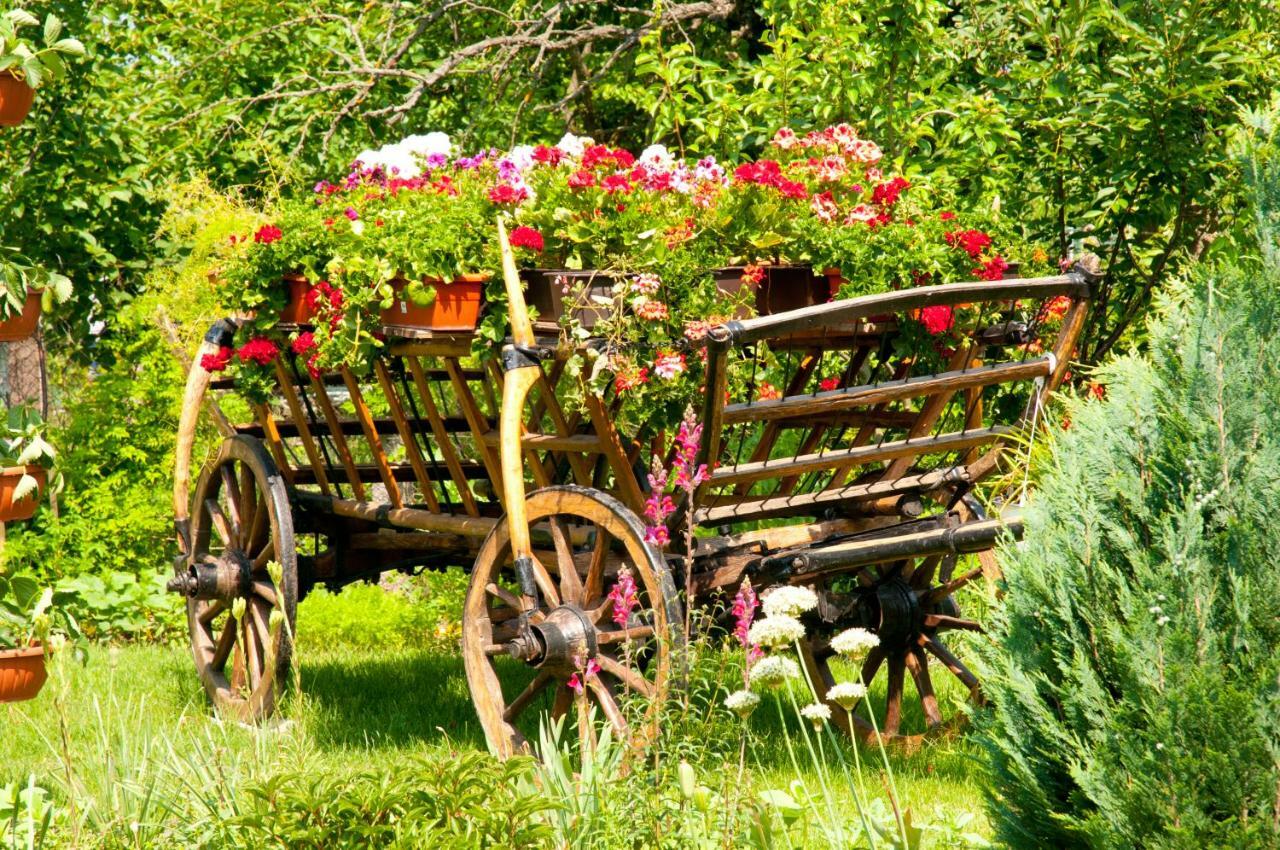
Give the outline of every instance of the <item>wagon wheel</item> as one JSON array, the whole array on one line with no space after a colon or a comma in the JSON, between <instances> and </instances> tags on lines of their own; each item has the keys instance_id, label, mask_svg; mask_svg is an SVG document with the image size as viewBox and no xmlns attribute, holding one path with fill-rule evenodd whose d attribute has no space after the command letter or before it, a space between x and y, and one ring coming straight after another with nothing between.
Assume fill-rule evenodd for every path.
<instances>
[{"instance_id":1,"label":"wagon wheel","mask_svg":"<svg viewBox=\"0 0 1280 850\"><path fill-rule=\"evenodd\" d=\"M556 486L535 491L527 499L529 521L534 533L537 605L514 589L507 523L499 522L481 546L470 580L463 617L463 655L472 697L491 748L503 759L527 748L528 741L536 738L543 712L562 718L586 741L593 740L594 730L583 722L589 705L637 747L651 742L671 680L682 664L681 609L670 573L661 555L645 542L643 524L623 503L605 493L577 486ZM609 594L618 584L624 566L635 583L638 601L623 627L616 623ZM580 696L569 684L575 675L582 688ZM584 676L585 669L596 666L599 673Z\"/></svg>"},{"instance_id":2,"label":"wagon wheel","mask_svg":"<svg viewBox=\"0 0 1280 850\"><path fill-rule=\"evenodd\" d=\"M937 694L938 674L956 678L971 705L983 703L979 680L948 644L947 634L956 631L984 631L980 623L964 617L953 593L983 575L982 566L954 576L955 557L933 556L912 564L901 561L864 568L856 577L859 586L847 592L818 587L820 617L828 626L827 633L801 643L801 658L821 699L836 681L861 681L871 689L879 674L885 678L884 697L872 696L871 705L882 737L908 750L915 750L927 740L951 734L963 726L967 716L957 709L946 719ZM862 662L860 669L833 670L834 665L847 665L830 647L830 637L847 627L860 625L876 633L881 642ZM867 706L860 703L853 709L854 730L850 730L845 710L832 703L833 720L845 731L872 742L876 732L867 717ZM920 716L904 724L904 703L913 699L919 704Z\"/></svg>"},{"instance_id":3,"label":"wagon wheel","mask_svg":"<svg viewBox=\"0 0 1280 850\"><path fill-rule=\"evenodd\" d=\"M259 441L241 434L224 441L216 458L204 468L196 488L191 538L193 542L186 587L189 633L195 663L204 687L219 712L249 723L270 716L288 674L292 652L297 600L297 564L291 513L284 482ZM235 599L245 599L245 615L238 622L234 616ZM281 566L279 586L271 578L268 565L274 560ZM279 608L285 620L272 629L271 613Z\"/></svg>"}]
</instances>

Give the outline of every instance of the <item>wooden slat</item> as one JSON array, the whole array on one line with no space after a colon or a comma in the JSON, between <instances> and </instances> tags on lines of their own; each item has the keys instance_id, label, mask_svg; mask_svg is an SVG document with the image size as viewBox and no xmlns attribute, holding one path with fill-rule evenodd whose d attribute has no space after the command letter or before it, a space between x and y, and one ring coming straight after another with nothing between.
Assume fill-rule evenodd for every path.
<instances>
[{"instance_id":1,"label":"wooden slat","mask_svg":"<svg viewBox=\"0 0 1280 850\"><path fill-rule=\"evenodd\" d=\"M919 397L946 390L955 391L1000 383L1034 379L1049 373L1050 358L1039 358L1022 362L994 364L977 369L952 371L920 377L911 377L874 384L770 401L728 405L723 408L723 420L725 424L753 421L766 421L778 418L828 414L845 408Z\"/></svg>"},{"instance_id":2,"label":"wooden slat","mask_svg":"<svg viewBox=\"0 0 1280 850\"><path fill-rule=\"evenodd\" d=\"M342 463L348 474L348 481L356 499L363 500L365 496L363 485L356 471L353 457L346 439L336 410L325 386L313 377L312 382L313 395L325 419L336 450Z\"/></svg>"},{"instance_id":3,"label":"wooden slat","mask_svg":"<svg viewBox=\"0 0 1280 850\"><path fill-rule=\"evenodd\" d=\"M579 456L585 454L600 454L606 452L602 440L594 434L581 434L566 436L526 433L521 436L524 444L541 450L573 453ZM484 438L485 443L496 448L500 442L496 431L489 431Z\"/></svg>"},{"instance_id":4,"label":"wooden slat","mask_svg":"<svg viewBox=\"0 0 1280 850\"><path fill-rule=\"evenodd\" d=\"M555 388L565 364L558 360L553 366L551 379L544 372L540 377L538 385L539 389L539 404L545 406L546 413L551 419L558 438L571 438L572 432L560 404L555 395ZM591 471L586 459L581 456L580 451L568 449L566 456L576 482L582 486L589 486L591 482ZM536 411L531 420L535 426L541 421L541 412ZM556 450L547 445L548 450Z\"/></svg>"},{"instance_id":5,"label":"wooden slat","mask_svg":"<svg viewBox=\"0 0 1280 850\"><path fill-rule=\"evenodd\" d=\"M393 419L398 426L399 434L411 466L415 474L417 484L425 502L430 510L437 512L441 509L435 493L434 486L421 453L416 437L411 428L389 372L384 361L380 359L375 362L375 371L387 402Z\"/></svg>"},{"instance_id":6,"label":"wooden slat","mask_svg":"<svg viewBox=\"0 0 1280 850\"><path fill-rule=\"evenodd\" d=\"M996 426L991 428L900 440L839 450L832 450L786 458L723 467L711 473L711 485L715 486L787 476L851 465L858 465L899 458L912 458L924 454L959 450L994 441L1008 434L1011 429L1005 426Z\"/></svg>"},{"instance_id":7,"label":"wooden slat","mask_svg":"<svg viewBox=\"0 0 1280 850\"><path fill-rule=\"evenodd\" d=\"M708 346L708 358L702 422L703 428L697 463L711 471L719 461L725 421L724 414L726 407L724 400L727 389L727 345L713 341L713 345ZM694 492L694 503L700 503L709 486L706 481ZM683 505L672 520L680 521L684 509Z\"/></svg>"},{"instance_id":8,"label":"wooden slat","mask_svg":"<svg viewBox=\"0 0 1280 850\"><path fill-rule=\"evenodd\" d=\"M956 467L901 478L891 482L877 481L810 493L759 499L734 499L698 509L695 515L698 524L713 525L782 516L815 515L829 507L845 502L864 500L897 493L932 490L949 480L963 480L965 474L963 469Z\"/></svg>"},{"instance_id":9,"label":"wooden slat","mask_svg":"<svg viewBox=\"0 0 1280 850\"><path fill-rule=\"evenodd\" d=\"M390 470L387 458L379 436L373 422L373 417L365 401L357 380L348 367L344 366L342 370L343 377L356 412L357 419L362 425L376 465L383 483L387 490L390 503L397 508L402 507L402 499L398 485Z\"/></svg>"},{"instance_id":10,"label":"wooden slat","mask_svg":"<svg viewBox=\"0 0 1280 850\"><path fill-rule=\"evenodd\" d=\"M366 483L379 483L383 481L381 465L375 464L356 464L354 470L358 479ZM404 463L388 463L386 468L397 482L416 482L416 473L411 464ZM488 480L488 471L481 463L464 463L460 465L462 474L471 480ZM315 478L309 469L294 469L295 484L315 484ZM331 483L350 483L347 469L333 469L328 476Z\"/></svg>"},{"instance_id":11,"label":"wooden slat","mask_svg":"<svg viewBox=\"0 0 1280 850\"><path fill-rule=\"evenodd\" d=\"M918 418L909 430L907 438L915 438L929 433L957 391L952 387L948 386L931 395L921 406ZM972 359L980 354L981 349L976 343L970 346L958 346L948 362L947 372L964 371ZM910 458L902 457L890 464L884 475L886 480L900 477L912 463Z\"/></svg>"},{"instance_id":12,"label":"wooden slat","mask_svg":"<svg viewBox=\"0 0 1280 850\"><path fill-rule=\"evenodd\" d=\"M254 403L252 407L256 419L263 430L264 440L281 474L289 484L293 484L293 472L284 449L283 442L277 429L275 421L268 407L261 403Z\"/></svg>"},{"instance_id":13,"label":"wooden slat","mask_svg":"<svg viewBox=\"0 0 1280 850\"><path fill-rule=\"evenodd\" d=\"M311 423L310 428L313 436L342 436L364 435L364 426L354 419L336 419L336 424L331 424L327 421ZM466 419L460 416L442 416L441 420L446 433L470 433L470 427ZM389 417L374 417L373 423L378 435L398 435L399 431L394 421ZM263 433L260 425L255 422L233 425L236 432L262 437ZM291 421L277 421L277 428L283 439L298 436L298 431Z\"/></svg>"},{"instance_id":14,"label":"wooden slat","mask_svg":"<svg viewBox=\"0 0 1280 850\"><path fill-rule=\"evenodd\" d=\"M417 357L405 357L434 437L468 514L475 516L479 513L467 476L463 473L457 451L450 436L446 430L428 383L428 374ZM447 375L447 369L441 373Z\"/></svg>"},{"instance_id":15,"label":"wooden slat","mask_svg":"<svg viewBox=\"0 0 1280 850\"><path fill-rule=\"evenodd\" d=\"M480 411L461 372L457 360L453 358L445 358L444 363L460 407L469 425L482 461L488 471L491 484L500 501L505 502L502 491L501 466L494 452L485 442L484 435L492 429L489 422Z\"/></svg>"},{"instance_id":16,"label":"wooden slat","mask_svg":"<svg viewBox=\"0 0 1280 850\"><path fill-rule=\"evenodd\" d=\"M326 465L308 426L308 416L302 404L295 386L285 368L282 359L278 357L274 363L277 376L283 396L289 408L304 449L315 475L316 480L323 494L329 494L330 485L325 473Z\"/></svg>"},{"instance_id":17,"label":"wooden slat","mask_svg":"<svg viewBox=\"0 0 1280 850\"><path fill-rule=\"evenodd\" d=\"M626 505L638 514L642 513L644 498L633 470L627 463L625 453L613 424L613 420L606 413L602 399L586 388L584 383L584 404L592 421L593 427L603 446L604 454L614 472L617 494Z\"/></svg>"},{"instance_id":18,"label":"wooden slat","mask_svg":"<svg viewBox=\"0 0 1280 850\"><path fill-rule=\"evenodd\" d=\"M820 360L820 351L808 350L797 365L797 370L784 392L784 397L797 395L803 390ZM782 420L775 419L767 422L761 434L760 440L749 459L750 462L761 462L767 460L782 430ZM745 483L739 487L739 493L745 495L749 485Z\"/></svg>"}]
</instances>

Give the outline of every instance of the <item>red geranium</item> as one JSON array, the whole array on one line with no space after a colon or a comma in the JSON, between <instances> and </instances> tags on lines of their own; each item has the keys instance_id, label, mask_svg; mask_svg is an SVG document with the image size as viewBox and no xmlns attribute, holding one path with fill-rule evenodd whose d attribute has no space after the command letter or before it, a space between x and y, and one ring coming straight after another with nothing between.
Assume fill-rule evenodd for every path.
<instances>
[{"instance_id":1,"label":"red geranium","mask_svg":"<svg viewBox=\"0 0 1280 850\"><path fill-rule=\"evenodd\" d=\"M936 305L923 308L920 314L920 320L929 334L936 335L949 331L955 325L954 307L947 305Z\"/></svg>"},{"instance_id":2,"label":"red geranium","mask_svg":"<svg viewBox=\"0 0 1280 850\"><path fill-rule=\"evenodd\" d=\"M317 344L312 331L306 331L301 333L295 338L291 344L291 350L296 354L302 356L317 348Z\"/></svg>"},{"instance_id":3,"label":"red geranium","mask_svg":"<svg viewBox=\"0 0 1280 850\"><path fill-rule=\"evenodd\" d=\"M233 355L233 350L227 346L221 346L217 353L207 353L202 356L200 363L201 367L209 372L220 372L226 369Z\"/></svg>"},{"instance_id":4,"label":"red geranium","mask_svg":"<svg viewBox=\"0 0 1280 850\"><path fill-rule=\"evenodd\" d=\"M558 165L565 153L557 147L543 145L539 145L535 147L533 154L533 159L537 162L553 165Z\"/></svg>"},{"instance_id":5,"label":"red geranium","mask_svg":"<svg viewBox=\"0 0 1280 850\"><path fill-rule=\"evenodd\" d=\"M536 252L541 252L544 248L544 238L536 229L526 226L518 226L512 230L510 237L510 244L515 247L529 248Z\"/></svg>"},{"instance_id":6,"label":"red geranium","mask_svg":"<svg viewBox=\"0 0 1280 850\"><path fill-rule=\"evenodd\" d=\"M986 249L992 245L991 237L983 231L972 229L963 231L955 231L945 234L946 241L949 246L962 249L974 259L978 259Z\"/></svg>"},{"instance_id":7,"label":"red geranium","mask_svg":"<svg viewBox=\"0 0 1280 850\"><path fill-rule=\"evenodd\" d=\"M254 235L254 242L262 244L270 244L282 238L282 231L277 227L270 225L263 225Z\"/></svg>"},{"instance_id":8,"label":"red geranium","mask_svg":"<svg viewBox=\"0 0 1280 850\"><path fill-rule=\"evenodd\" d=\"M877 185L873 190L872 202L887 207L895 205L902 191L910 187L909 181L901 177L896 177L891 181Z\"/></svg>"},{"instance_id":9,"label":"red geranium","mask_svg":"<svg viewBox=\"0 0 1280 850\"><path fill-rule=\"evenodd\" d=\"M596 181L594 175L588 171L584 170L580 170L568 176L567 183L570 188L576 189L589 188L595 185Z\"/></svg>"},{"instance_id":10,"label":"red geranium","mask_svg":"<svg viewBox=\"0 0 1280 850\"><path fill-rule=\"evenodd\" d=\"M515 204L526 200L529 196L528 189L521 187L516 187L503 183L490 188L488 195L490 201L496 204Z\"/></svg>"},{"instance_id":11,"label":"red geranium","mask_svg":"<svg viewBox=\"0 0 1280 850\"><path fill-rule=\"evenodd\" d=\"M1002 279L1004 272L1008 269L1009 265L1001 256L998 255L986 261L980 266L974 269L973 272L979 279L991 281Z\"/></svg>"},{"instance_id":12,"label":"red geranium","mask_svg":"<svg viewBox=\"0 0 1280 850\"><path fill-rule=\"evenodd\" d=\"M629 193L632 187L630 180L624 175L617 174L604 177L601 183L601 187L608 193Z\"/></svg>"},{"instance_id":13,"label":"red geranium","mask_svg":"<svg viewBox=\"0 0 1280 850\"><path fill-rule=\"evenodd\" d=\"M271 364L279 354L279 348L275 343L264 337L254 337L248 341L236 352L236 356L244 363L253 362L263 366Z\"/></svg>"}]
</instances>

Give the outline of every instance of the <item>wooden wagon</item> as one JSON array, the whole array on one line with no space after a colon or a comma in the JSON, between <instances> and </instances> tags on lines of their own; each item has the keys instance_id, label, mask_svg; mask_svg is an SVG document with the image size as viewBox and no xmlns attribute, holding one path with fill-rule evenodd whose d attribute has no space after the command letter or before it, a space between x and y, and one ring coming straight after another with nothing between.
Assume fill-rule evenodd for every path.
<instances>
[{"instance_id":1,"label":"wooden wagon","mask_svg":"<svg viewBox=\"0 0 1280 850\"><path fill-rule=\"evenodd\" d=\"M979 482L1015 468L1047 396L1061 382L1088 311L1092 273L1079 266L1060 276L914 288L722 324L689 351L707 356L700 457L712 470L691 504L680 504L672 524L691 516L697 533L690 553L675 532L665 553L646 541L642 516L650 460L671 451L660 437L641 441L615 427L618 396L585 392L575 410L564 404L571 350L530 327L512 265L506 282L514 331L498 358L473 359L470 336L396 332L367 379L345 369L314 377L286 352L274 365L278 394L246 423L227 422L215 400L231 387L200 367L200 356L228 343L234 323L216 323L191 368L178 442L174 497L180 554L170 588L187 597L192 651L201 678L216 708L250 720L272 712L291 661L297 602L318 584L333 588L391 571L463 567L471 573L462 618L462 650L472 697L491 747L509 755L533 735L544 710L560 716L588 702L637 740L652 734L662 702L682 680L686 592L694 606L733 594L745 579L762 589L779 582L811 586L821 597L802 653L814 683L833 680L832 634L851 626L871 628L882 640L860 672L869 684L883 669L885 702L877 710L884 736L909 741L951 727L931 677L944 670L964 698L980 698L978 681L946 641L949 632L982 630L957 604L956 592L982 575L983 565L956 571L962 554L986 552L1017 520L986 518L974 493ZM190 488L190 452L202 406L210 412L225 438ZM609 594L624 574L638 585L637 609L616 623ZM953 325L921 349L921 317L930 309ZM575 700L570 682L582 685L586 700ZM908 674L916 699L904 699Z\"/></svg>"}]
</instances>

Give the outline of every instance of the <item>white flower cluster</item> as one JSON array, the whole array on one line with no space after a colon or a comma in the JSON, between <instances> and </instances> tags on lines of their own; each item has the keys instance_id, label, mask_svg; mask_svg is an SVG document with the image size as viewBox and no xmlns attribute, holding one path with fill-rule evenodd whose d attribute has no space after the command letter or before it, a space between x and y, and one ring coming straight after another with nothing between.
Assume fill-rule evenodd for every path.
<instances>
[{"instance_id":1,"label":"white flower cluster","mask_svg":"<svg viewBox=\"0 0 1280 850\"><path fill-rule=\"evenodd\" d=\"M788 616L793 617L816 608L818 601L816 594L810 588L795 586L781 586L767 592L762 599L762 607L767 617L782 616Z\"/></svg>"},{"instance_id":2,"label":"white flower cluster","mask_svg":"<svg viewBox=\"0 0 1280 850\"><path fill-rule=\"evenodd\" d=\"M424 135L412 135L394 144L385 145L377 150L366 149L355 158L365 168L381 167L386 173L404 179L411 179L420 175L423 161L429 159L437 160L441 165L452 154L452 144L448 134L441 132L432 132Z\"/></svg>"},{"instance_id":3,"label":"white flower cluster","mask_svg":"<svg viewBox=\"0 0 1280 850\"><path fill-rule=\"evenodd\" d=\"M813 703L802 708L800 712L802 716L811 721L815 729L820 729L822 724L830 720L832 715L830 707L823 703Z\"/></svg>"},{"instance_id":4,"label":"white flower cluster","mask_svg":"<svg viewBox=\"0 0 1280 850\"><path fill-rule=\"evenodd\" d=\"M750 643L766 648L774 649L787 647L804 637L805 630L802 624L793 617L781 615L766 618L756 622L749 628L748 639Z\"/></svg>"},{"instance_id":5,"label":"white flower cluster","mask_svg":"<svg viewBox=\"0 0 1280 850\"><path fill-rule=\"evenodd\" d=\"M800 670L795 661L787 657L774 655L759 659L751 668L749 675L750 683L770 687L780 685L790 679L794 679L800 677Z\"/></svg>"},{"instance_id":6,"label":"white flower cluster","mask_svg":"<svg viewBox=\"0 0 1280 850\"><path fill-rule=\"evenodd\" d=\"M849 658L859 658L879 645L880 641L876 635L864 628L852 628L838 634L831 642L831 648L837 652Z\"/></svg>"},{"instance_id":7,"label":"white flower cluster","mask_svg":"<svg viewBox=\"0 0 1280 850\"><path fill-rule=\"evenodd\" d=\"M843 682L834 686L827 692L826 699L839 705L846 710L850 710L860 700L866 697L867 691L866 686L859 682Z\"/></svg>"},{"instance_id":8,"label":"white flower cluster","mask_svg":"<svg viewBox=\"0 0 1280 850\"><path fill-rule=\"evenodd\" d=\"M728 709L741 718L745 719L754 711L761 701L759 696L750 690L741 690L728 695L725 699L725 705Z\"/></svg>"}]
</instances>

